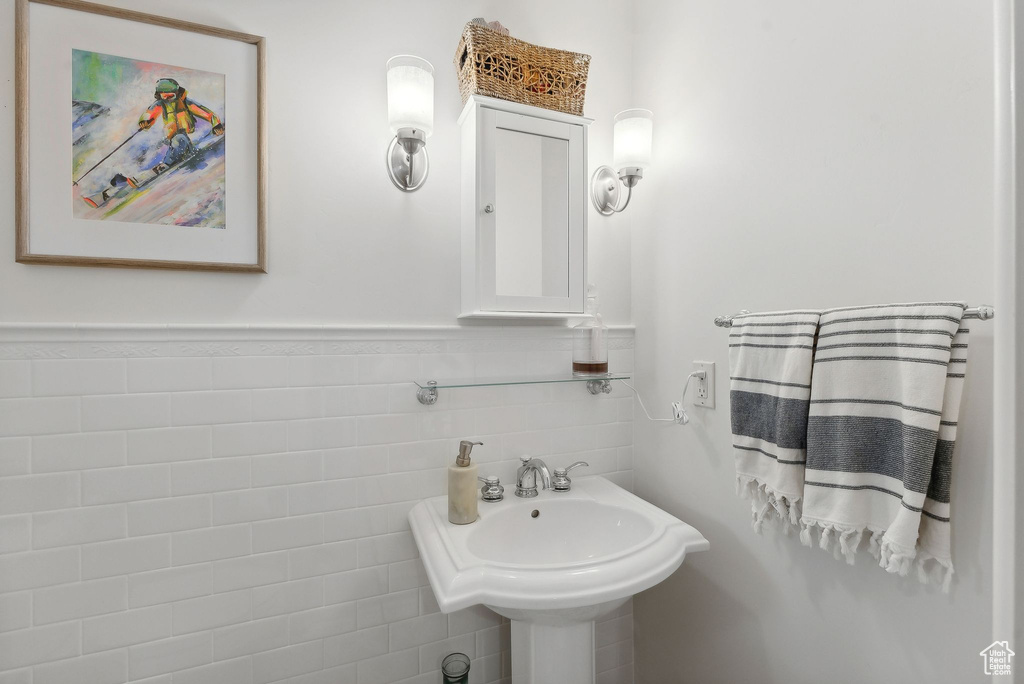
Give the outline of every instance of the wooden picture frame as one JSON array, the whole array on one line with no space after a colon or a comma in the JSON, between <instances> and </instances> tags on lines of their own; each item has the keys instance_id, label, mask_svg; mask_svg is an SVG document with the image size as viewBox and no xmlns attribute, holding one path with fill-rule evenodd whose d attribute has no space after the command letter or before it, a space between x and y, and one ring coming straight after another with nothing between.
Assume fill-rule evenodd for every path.
<instances>
[{"instance_id":1,"label":"wooden picture frame","mask_svg":"<svg viewBox=\"0 0 1024 684\"><path fill-rule=\"evenodd\" d=\"M265 273L267 261L266 238L267 208L267 161L265 61L265 38L258 36L165 17L75 0L16 0L15 45L16 104L15 151L16 245L16 261L25 264L38 264L126 268L146 268L203 271L221 271L241 273ZM64 220L60 215L57 221L46 218L45 214L59 211L37 197L32 207L33 190L30 184L32 174L33 152L43 147L31 135L31 125L46 126L37 119L44 114L33 114L31 97L34 91L30 76L32 72L30 57L33 53L30 31L30 16L34 6L54 8L138 23L150 28L140 28L139 31L159 32L168 29L187 32L208 38L199 38L207 46L211 45L209 38L230 41L238 41L255 47L255 84L245 83L243 89L248 95L244 105L250 105L255 92L255 112L249 111L248 107L234 106L235 118L246 117L236 130L245 132L237 134L243 145L235 148L233 136L224 133L225 126L222 122L218 136L223 140L232 140L220 144L218 155L221 159L219 213L221 224L210 228L193 226L204 224L191 223L175 226L158 225L172 222L171 218L130 223L114 219L104 222L110 214L99 217L104 220L80 220L75 214L78 210L74 195L69 199L72 208L66 217L66 224L74 228L62 228L63 234L51 226ZM206 244L206 251L220 255L229 251L225 244L240 245L232 248L242 257L229 259L179 258L154 258L150 255L139 258L133 256L65 253L74 250L33 250L33 229L39 232L48 231L46 240L53 244L64 238L51 236L69 235L74 232L77 245L92 238L87 234L90 226L96 226L98 231L122 230L125 235L131 234L132 245L138 243L140 252L160 251L163 244L180 238L190 240L186 246L174 249L175 253L190 251L202 253ZM233 60L246 66L237 70L247 76L252 73L250 49L232 44L222 46L226 54L237 55L224 60ZM178 156L171 166L160 163L154 165L150 181L157 180L162 172L156 169L161 166L166 170L186 172L177 168L176 163L185 166L182 160L191 161L203 148L189 144L189 156ZM234 165L244 170L237 175L242 181L234 181L223 168L234 169L230 164L224 164L223 159L231 156L233 150L238 150L241 162ZM243 208L235 213L243 218L232 226L227 207L232 207L232 188L242 188L244 192L234 192L240 198L235 206ZM54 98L59 97L58 88L71 82L71 75L65 75L64 80L53 78ZM62 48L68 55L76 46L56 39L60 47L52 48L56 56ZM108 31L94 32L100 44L115 40ZM48 170L60 177L68 170L50 162L47 167L56 166ZM161 242L143 243L145 236L156 234L160 229ZM103 237L92 242L88 251L101 251ZM43 211L37 227L32 224L34 209ZM62 156L47 152L49 161L68 158L66 152L61 152ZM131 54L110 59L146 58L152 55ZM142 196L142 190L129 181L132 189L125 192ZM183 86L179 93L186 107L191 107ZM108 244L118 247L113 252L130 249L111 240ZM102 20L79 18L75 20L84 24L95 23ZM217 233L217 238L206 238L214 229L224 228L223 233ZM59 115L54 113L54 128L59 132ZM161 63L141 61L137 63L162 67ZM235 86L248 78L233 77ZM48 43L41 43L39 50L49 50ZM210 75L220 75L223 83L228 77L210 71ZM137 231L133 232L124 226L137 226ZM215 116L203 125L219 121ZM142 132L143 124L140 119L137 132ZM94 195L86 201L93 207ZM178 36L172 33L160 33L165 36ZM154 119L155 123L172 119ZM169 143L171 138L169 133L164 143ZM160 99L155 102L159 112ZM118 21L113 26L124 27ZM39 86L49 88L49 82ZM55 15L43 14L44 19ZM37 10L37 14L51 10ZM228 237L228 230L236 231ZM167 230L178 230L177 235ZM215 127L206 130L217 132ZM70 118L73 126L77 120ZM189 166L189 172L197 166ZM104 236L115 234L108 231ZM72 190L72 195L77 191L77 187ZM207 139L214 140L209 133ZM37 121L31 121L34 115ZM156 134L162 134L158 128ZM103 194L104 202L108 198ZM184 139L189 142L187 134Z\"/></svg>"}]
</instances>

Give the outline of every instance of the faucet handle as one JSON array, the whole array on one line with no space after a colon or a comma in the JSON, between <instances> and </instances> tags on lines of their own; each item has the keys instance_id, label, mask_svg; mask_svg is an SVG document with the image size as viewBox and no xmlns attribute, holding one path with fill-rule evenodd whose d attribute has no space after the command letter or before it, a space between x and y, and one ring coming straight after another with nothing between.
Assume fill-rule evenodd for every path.
<instances>
[{"instance_id":1,"label":"faucet handle","mask_svg":"<svg viewBox=\"0 0 1024 684\"><path fill-rule=\"evenodd\" d=\"M564 468L556 468L554 471L555 475L567 475L568 472L575 468L585 466L589 467L589 463L582 461L577 461L568 466Z\"/></svg>"},{"instance_id":2,"label":"faucet handle","mask_svg":"<svg viewBox=\"0 0 1024 684\"><path fill-rule=\"evenodd\" d=\"M481 489L481 497L484 502L497 502L503 500L504 488L500 483L499 476L492 476L476 478L485 484Z\"/></svg>"},{"instance_id":3,"label":"faucet handle","mask_svg":"<svg viewBox=\"0 0 1024 684\"><path fill-rule=\"evenodd\" d=\"M589 464L583 461L578 461L564 468L555 468L552 478L552 489L557 492L563 492L570 491L571 487L571 480L568 476L568 472L575 468L583 466L589 466Z\"/></svg>"}]
</instances>

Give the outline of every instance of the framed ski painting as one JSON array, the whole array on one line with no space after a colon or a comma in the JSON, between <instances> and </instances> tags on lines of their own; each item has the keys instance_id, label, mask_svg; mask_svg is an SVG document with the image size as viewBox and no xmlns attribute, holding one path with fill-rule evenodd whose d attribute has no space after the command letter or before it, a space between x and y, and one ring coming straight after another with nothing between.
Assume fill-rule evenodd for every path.
<instances>
[{"instance_id":1,"label":"framed ski painting","mask_svg":"<svg viewBox=\"0 0 1024 684\"><path fill-rule=\"evenodd\" d=\"M267 142L265 133L264 38L237 32L75 0L16 0L16 259L19 263L266 273L266 228Z\"/></svg>"}]
</instances>

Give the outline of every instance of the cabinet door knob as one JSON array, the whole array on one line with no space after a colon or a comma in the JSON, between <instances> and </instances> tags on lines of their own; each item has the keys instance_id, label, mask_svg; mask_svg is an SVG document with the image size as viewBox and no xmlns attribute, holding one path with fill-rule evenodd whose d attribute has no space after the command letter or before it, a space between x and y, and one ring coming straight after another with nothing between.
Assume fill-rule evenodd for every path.
<instances>
[{"instance_id":1,"label":"cabinet door knob","mask_svg":"<svg viewBox=\"0 0 1024 684\"><path fill-rule=\"evenodd\" d=\"M489 203L485 205L484 210L485 213L490 214L494 212L495 210L494 205L490 203Z\"/></svg>"}]
</instances>

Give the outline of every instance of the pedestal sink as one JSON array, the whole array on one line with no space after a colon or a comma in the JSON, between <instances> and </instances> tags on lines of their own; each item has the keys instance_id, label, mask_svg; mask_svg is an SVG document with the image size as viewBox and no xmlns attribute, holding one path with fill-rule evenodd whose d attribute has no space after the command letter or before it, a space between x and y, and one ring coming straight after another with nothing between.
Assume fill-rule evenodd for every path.
<instances>
[{"instance_id":1,"label":"pedestal sink","mask_svg":"<svg viewBox=\"0 0 1024 684\"><path fill-rule=\"evenodd\" d=\"M710 544L696 529L601 477L574 478L572 492L542 491L538 497L527 499L512 497L510 487L503 502L479 504L480 518L470 525L453 525L447 521L447 496L420 501L409 513L412 531L440 609L447 614L479 603L512 620L512 684L592 684L594 680L594 620L625 602L631 596L662 581L679 567L688 553L707 550Z\"/></svg>"}]
</instances>

